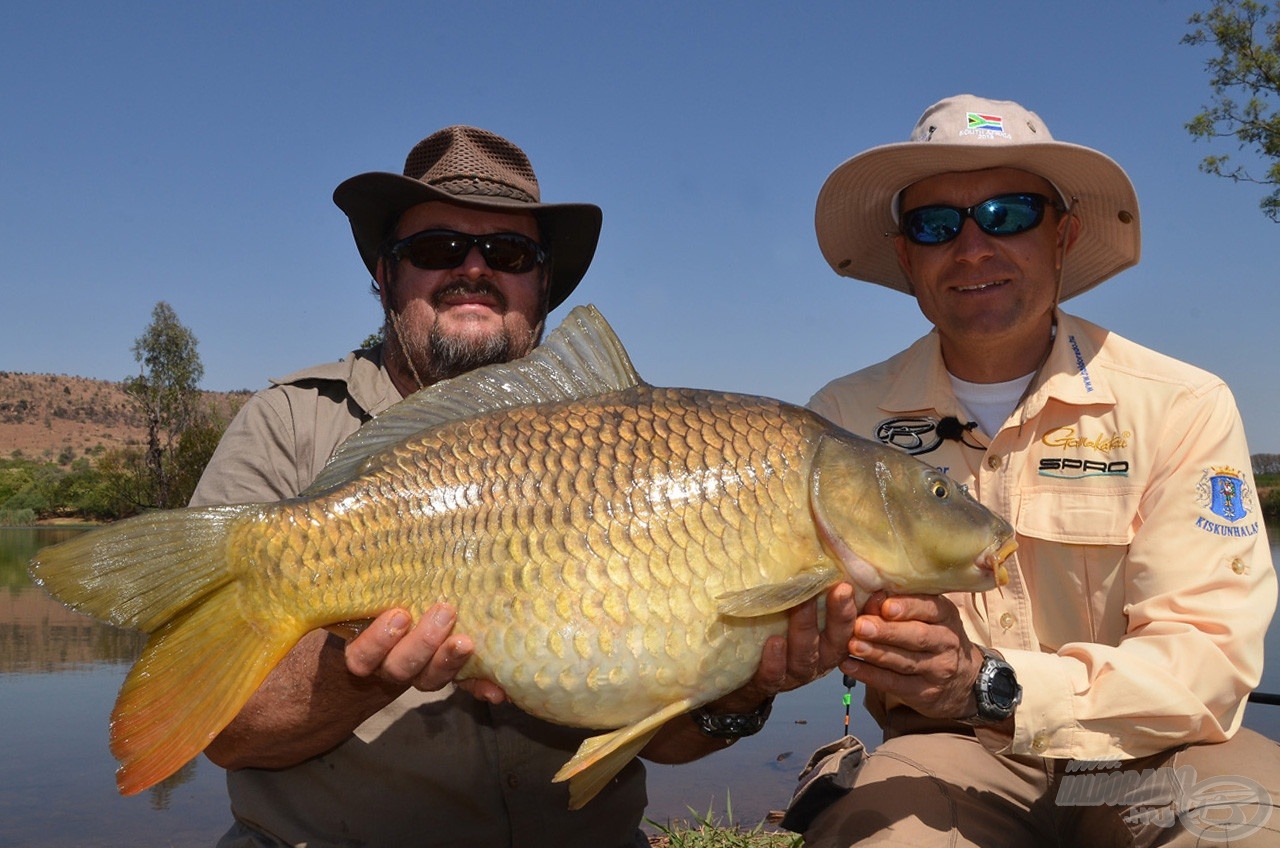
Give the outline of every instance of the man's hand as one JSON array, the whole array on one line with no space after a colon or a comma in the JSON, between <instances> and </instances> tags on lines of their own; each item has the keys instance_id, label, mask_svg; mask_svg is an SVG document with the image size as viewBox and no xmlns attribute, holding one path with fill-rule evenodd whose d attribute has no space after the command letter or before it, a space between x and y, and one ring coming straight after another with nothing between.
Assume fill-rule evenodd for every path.
<instances>
[{"instance_id":1,"label":"man's hand","mask_svg":"<svg viewBox=\"0 0 1280 848\"><path fill-rule=\"evenodd\" d=\"M820 629L817 598L790 610L787 635L770 637L765 643L760 663L753 678L741 688L708 705L711 712L752 712L766 699L780 692L795 689L821 677L835 668L848 654L848 646L857 612L853 598L853 586L841 582L827 592L824 624Z\"/></svg>"},{"instance_id":2,"label":"man's hand","mask_svg":"<svg viewBox=\"0 0 1280 848\"><path fill-rule=\"evenodd\" d=\"M474 652L474 642L465 635L451 633L457 617L454 608L439 602L429 609L415 626L410 614L402 609L392 609L381 614L358 636L346 646L345 654L348 671L359 677L375 676L388 682L410 686L425 691L435 691L452 682ZM479 698L495 704L505 700L505 692L493 682L482 680L459 681L460 686Z\"/></svg>"},{"instance_id":3,"label":"man's hand","mask_svg":"<svg viewBox=\"0 0 1280 848\"><path fill-rule=\"evenodd\" d=\"M937 718L965 718L976 714L976 703L972 691L983 661L981 650L969 640L962 626L957 608L946 597L925 595L905 595L888 597L878 593L871 597L854 624L853 638L848 645L849 658L840 664L842 672L869 687L894 696L922 715Z\"/></svg>"},{"instance_id":4,"label":"man's hand","mask_svg":"<svg viewBox=\"0 0 1280 848\"><path fill-rule=\"evenodd\" d=\"M833 669L846 656L855 617L857 613L852 585L841 583L829 590L826 597L825 625L820 628L818 622L817 599L812 600L790 611L787 636L773 636L766 641L759 665L752 679L738 689L706 705L709 711L715 713L753 713L766 700L781 692L797 688L822 676ZM655 763L686 763L725 747L729 741L710 737L699 730L692 718L687 715L667 723L644 749L641 755Z\"/></svg>"}]
</instances>

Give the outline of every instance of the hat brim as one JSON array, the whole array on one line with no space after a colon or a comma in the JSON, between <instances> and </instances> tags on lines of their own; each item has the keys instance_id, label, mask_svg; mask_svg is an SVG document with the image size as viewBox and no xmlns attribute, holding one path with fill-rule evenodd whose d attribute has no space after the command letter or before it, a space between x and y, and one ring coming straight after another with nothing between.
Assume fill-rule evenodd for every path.
<instances>
[{"instance_id":1,"label":"hat brim","mask_svg":"<svg viewBox=\"0 0 1280 848\"><path fill-rule=\"evenodd\" d=\"M531 212L538 221L542 244L551 257L548 310L554 309L570 295L586 273L597 247L602 221L601 209L593 204L559 204L529 203L502 197L457 195L399 174L387 172L371 172L346 179L333 192L334 203L347 215L358 250L370 274L374 274L382 243L402 214L411 207L427 202L441 201L465 207L510 212Z\"/></svg>"},{"instance_id":2,"label":"hat brim","mask_svg":"<svg viewBox=\"0 0 1280 848\"><path fill-rule=\"evenodd\" d=\"M1061 299L1066 300L1091 288L1124 269L1135 265L1140 257L1140 227L1137 195L1127 175L1114 160L1090 148L1063 142L984 147L941 143L903 142L874 148L847 160L830 174L819 193L815 214L817 237L823 256L838 274L882 285L909 294L912 288L899 264L892 239L900 230L893 211L893 200L900 191L918 181L938 174L1008 167L1032 172L1054 183L1081 222L1081 234L1064 263Z\"/></svg>"}]
</instances>

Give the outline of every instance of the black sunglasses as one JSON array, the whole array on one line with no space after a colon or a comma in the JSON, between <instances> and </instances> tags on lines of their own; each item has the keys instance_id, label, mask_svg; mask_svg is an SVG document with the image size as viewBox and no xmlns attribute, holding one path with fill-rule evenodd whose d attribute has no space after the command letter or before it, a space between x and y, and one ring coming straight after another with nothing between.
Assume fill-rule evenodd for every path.
<instances>
[{"instance_id":1,"label":"black sunglasses","mask_svg":"<svg viewBox=\"0 0 1280 848\"><path fill-rule=\"evenodd\" d=\"M546 261L547 255L542 246L532 239L520 234L508 232L477 235L442 229L432 229L413 234L393 244L386 251L397 261L406 259L417 268L424 270L444 270L458 267L473 248L478 248L487 265L494 271L516 274L527 272Z\"/></svg>"},{"instance_id":2,"label":"black sunglasses","mask_svg":"<svg viewBox=\"0 0 1280 848\"><path fill-rule=\"evenodd\" d=\"M1010 236L1034 229L1043 221L1045 206L1049 205L1060 210L1062 207L1043 195L1030 193L1016 193L996 196L967 208L944 205L931 205L914 208L903 213L901 221L901 233L918 245L939 245L949 242L958 236L966 218L971 218L983 232L993 236Z\"/></svg>"}]
</instances>

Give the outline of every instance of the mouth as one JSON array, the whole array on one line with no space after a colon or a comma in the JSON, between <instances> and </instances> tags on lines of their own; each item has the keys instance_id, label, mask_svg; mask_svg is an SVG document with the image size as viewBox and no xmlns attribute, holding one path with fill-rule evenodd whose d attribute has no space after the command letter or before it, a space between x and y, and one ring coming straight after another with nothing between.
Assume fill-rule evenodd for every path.
<instances>
[{"instance_id":1,"label":"mouth","mask_svg":"<svg viewBox=\"0 0 1280 848\"><path fill-rule=\"evenodd\" d=\"M484 306L498 311L505 307L505 299L500 291L491 284L481 282L479 283L457 283L444 287L436 293L433 299L436 307Z\"/></svg>"},{"instance_id":2,"label":"mouth","mask_svg":"<svg viewBox=\"0 0 1280 848\"><path fill-rule=\"evenodd\" d=\"M979 292L996 288L1007 285L1011 280L1001 279L963 286L954 287L953 291L964 293Z\"/></svg>"},{"instance_id":3,"label":"mouth","mask_svg":"<svg viewBox=\"0 0 1280 848\"><path fill-rule=\"evenodd\" d=\"M1002 587L1010 582L1009 572L1004 563L1018 546L1016 540L1009 538L1001 543L997 542L981 554L975 563L982 570L991 571L994 577L996 587Z\"/></svg>"}]
</instances>

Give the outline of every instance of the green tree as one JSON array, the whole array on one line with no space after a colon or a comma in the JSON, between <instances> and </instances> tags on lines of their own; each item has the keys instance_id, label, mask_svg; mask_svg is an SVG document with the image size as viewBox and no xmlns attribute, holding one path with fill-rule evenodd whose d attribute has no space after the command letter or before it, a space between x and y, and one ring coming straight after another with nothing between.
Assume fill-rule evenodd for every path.
<instances>
[{"instance_id":1,"label":"green tree","mask_svg":"<svg viewBox=\"0 0 1280 848\"><path fill-rule=\"evenodd\" d=\"M143 413L148 435L145 457L146 485L138 487L140 506L171 508L185 504L175 485L173 476L174 454L184 431L199 423L203 412L198 384L203 376L203 367L197 351L197 340L193 333L181 323L170 305L161 300L153 309L151 322L134 344L133 354L142 367L142 374L124 381L124 388Z\"/></svg>"},{"instance_id":2,"label":"green tree","mask_svg":"<svg viewBox=\"0 0 1280 848\"><path fill-rule=\"evenodd\" d=\"M1238 149L1271 163L1261 174L1231 160L1230 155L1208 155L1199 166L1202 171L1236 181L1275 187L1259 204L1265 215L1280 223L1280 110L1275 107L1280 94L1280 1L1272 5L1254 0L1217 0L1207 12L1194 14L1187 22L1196 28L1182 39L1183 43L1195 46L1210 45L1219 52L1206 63L1213 95L1209 105L1185 126L1195 139L1236 139Z\"/></svg>"}]
</instances>

